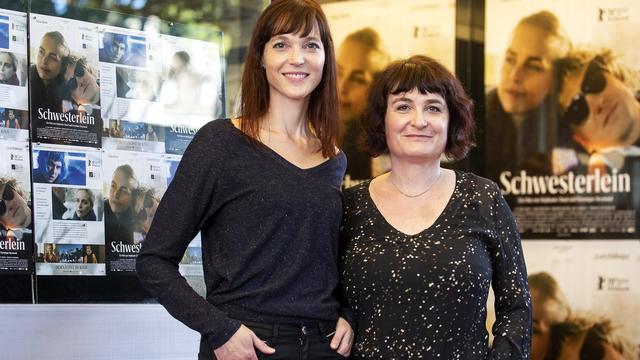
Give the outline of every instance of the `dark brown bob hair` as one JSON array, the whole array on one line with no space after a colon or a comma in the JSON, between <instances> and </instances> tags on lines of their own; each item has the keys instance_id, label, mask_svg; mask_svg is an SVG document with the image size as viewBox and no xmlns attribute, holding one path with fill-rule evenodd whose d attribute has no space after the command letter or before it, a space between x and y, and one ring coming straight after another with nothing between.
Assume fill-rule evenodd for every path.
<instances>
[{"instance_id":1,"label":"dark brown bob hair","mask_svg":"<svg viewBox=\"0 0 640 360\"><path fill-rule=\"evenodd\" d=\"M302 36L308 36L317 24L325 55L325 59L321 81L311 94L307 113L311 128L321 142L321 150L324 157L332 157L336 155L336 147L339 143L340 131L336 74L336 65L334 47L327 20L318 3L313 0L274 0L263 12L257 21L248 49L241 85L241 97L240 106L241 128L244 133L254 139L258 138L261 118L268 112L269 102L269 85L262 64L262 57L265 45L273 36L283 34L300 32Z\"/></svg>"},{"instance_id":2,"label":"dark brown bob hair","mask_svg":"<svg viewBox=\"0 0 640 360\"><path fill-rule=\"evenodd\" d=\"M469 150L475 146L475 122L473 116L473 102L466 93L458 79L442 65L432 58L421 55L416 55L407 59L394 61L375 77L370 88L367 106L362 118L363 132L362 144L364 148L373 157L389 152L385 135L385 119L387 111L388 96L412 91L417 88L421 94L436 93L442 96L446 102L449 113L449 119L447 139L445 154L450 160L459 160L465 157Z\"/></svg>"}]
</instances>

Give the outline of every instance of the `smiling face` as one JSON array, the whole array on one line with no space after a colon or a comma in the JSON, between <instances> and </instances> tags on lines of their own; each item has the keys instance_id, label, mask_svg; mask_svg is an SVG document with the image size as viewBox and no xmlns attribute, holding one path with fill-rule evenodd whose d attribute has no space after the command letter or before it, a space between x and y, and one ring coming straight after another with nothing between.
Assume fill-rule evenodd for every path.
<instances>
[{"instance_id":1,"label":"smiling face","mask_svg":"<svg viewBox=\"0 0 640 360\"><path fill-rule=\"evenodd\" d=\"M640 105L629 87L609 72L605 71L604 76L607 84L601 92L584 96L588 109L588 114L585 120L573 128L576 138L589 152L596 151L611 147L632 145L640 139ZM586 72L586 65L583 69L565 78L559 100L562 108L566 109L575 97L581 93L581 88Z\"/></svg>"},{"instance_id":2,"label":"smiling face","mask_svg":"<svg viewBox=\"0 0 640 360\"><path fill-rule=\"evenodd\" d=\"M324 46L320 39L317 24L310 33L303 38L300 33L274 35L265 45L262 58L263 65L269 85L271 102L285 100L308 100L309 96L322 80L322 76L325 57Z\"/></svg>"},{"instance_id":3,"label":"smiling face","mask_svg":"<svg viewBox=\"0 0 640 360\"><path fill-rule=\"evenodd\" d=\"M76 213L79 218L84 218L92 209L92 202L90 196L88 192L84 190L77 190L76 193L75 199Z\"/></svg>"},{"instance_id":4,"label":"smiling face","mask_svg":"<svg viewBox=\"0 0 640 360\"><path fill-rule=\"evenodd\" d=\"M554 47L557 39L541 28L529 25L519 25L514 30L510 44L506 51L501 70L501 76L498 88L498 95L505 112L518 114L530 111L540 105L551 89L553 76L552 63L554 56Z\"/></svg>"},{"instance_id":5,"label":"smiling face","mask_svg":"<svg viewBox=\"0 0 640 360\"><path fill-rule=\"evenodd\" d=\"M422 162L430 160L439 160L445 149L449 122L449 111L445 100L440 94L434 93L421 94L417 88L408 92L397 94L388 94L387 107L385 119L386 140L392 161L413 161Z\"/></svg>"}]
</instances>

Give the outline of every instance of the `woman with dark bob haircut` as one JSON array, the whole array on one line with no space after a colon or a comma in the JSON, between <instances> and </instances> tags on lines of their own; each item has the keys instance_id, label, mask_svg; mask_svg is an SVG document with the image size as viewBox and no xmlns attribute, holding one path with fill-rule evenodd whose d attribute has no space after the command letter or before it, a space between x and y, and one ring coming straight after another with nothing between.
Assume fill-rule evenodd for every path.
<instances>
[{"instance_id":1,"label":"woman with dark bob haircut","mask_svg":"<svg viewBox=\"0 0 640 360\"><path fill-rule=\"evenodd\" d=\"M347 309L342 309L337 299L338 281L338 240L342 208L341 183L346 167L346 156L338 149L339 125L335 62L332 40L326 18L317 2L312 0L277 0L271 2L259 17L250 42L243 75L239 118L215 120L199 130L185 153L174 178L160 203L137 260L138 275L145 286L173 316L202 335L199 359L320 359L339 359L349 355L353 337ZM200 231L202 235L203 266L207 292L206 299L201 298L179 274L178 265L189 243Z\"/></svg>"},{"instance_id":2,"label":"woman with dark bob haircut","mask_svg":"<svg viewBox=\"0 0 640 360\"><path fill-rule=\"evenodd\" d=\"M526 270L518 231L514 218L495 183L470 173L441 168L443 154L455 159L463 158L473 144L472 102L457 79L439 63L427 56L414 56L408 59L393 62L373 80L363 121L367 149L375 156L388 151L391 161L391 171L345 191L345 209L341 231L342 252L341 273L344 294L356 316L357 334L352 351L354 359L528 359L530 350L531 309ZM493 346L489 347L485 324L487 297L491 285L495 293L496 322L493 328Z\"/></svg>"}]
</instances>

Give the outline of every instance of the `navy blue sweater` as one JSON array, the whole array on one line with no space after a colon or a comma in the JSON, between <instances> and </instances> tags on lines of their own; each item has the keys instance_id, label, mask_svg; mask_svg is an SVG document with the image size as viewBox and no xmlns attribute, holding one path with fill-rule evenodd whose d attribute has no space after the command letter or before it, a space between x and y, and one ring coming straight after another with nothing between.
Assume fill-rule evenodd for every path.
<instances>
[{"instance_id":1,"label":"navy blue sweater","mask_svg":"<svg viewBox=\"0 0 640 360\"><path fill-rule=\"evenodd\" d=\"M338 319L339 307L335 294L338 280L337 261L337 246L342 207L340 188L347 162L343 153L313 168L300 169L264 145L249 143L246 136L228 120L216 120L203 127L196 135L186 151L173 180L163 197L137 260L137 272L142 283L174 317L201 334L213 348L221 347L237 330L242 320L262 322L292 322ZM178 272L178 265L188 244L200 230L202 235L203 268L207 291L206 299L201 298Z\"/></svg>"}]
</instances>

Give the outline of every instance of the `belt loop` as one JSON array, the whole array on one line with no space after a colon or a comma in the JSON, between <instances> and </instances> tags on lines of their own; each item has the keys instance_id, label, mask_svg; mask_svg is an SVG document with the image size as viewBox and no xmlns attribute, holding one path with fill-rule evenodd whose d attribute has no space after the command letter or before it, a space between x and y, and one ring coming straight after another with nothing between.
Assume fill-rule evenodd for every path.
<instances>
[{"instance_id":1,"label":"belt loop","mask_svg":"<svg viewBox=\"0 0 640 360\"><path fill-rule=\"evenodd\" d=\"M279 326L279 322L277 321L275 321L273 325L272 338L272 347L276 346L278 338Z\"/></svg>"}]
</instances>

